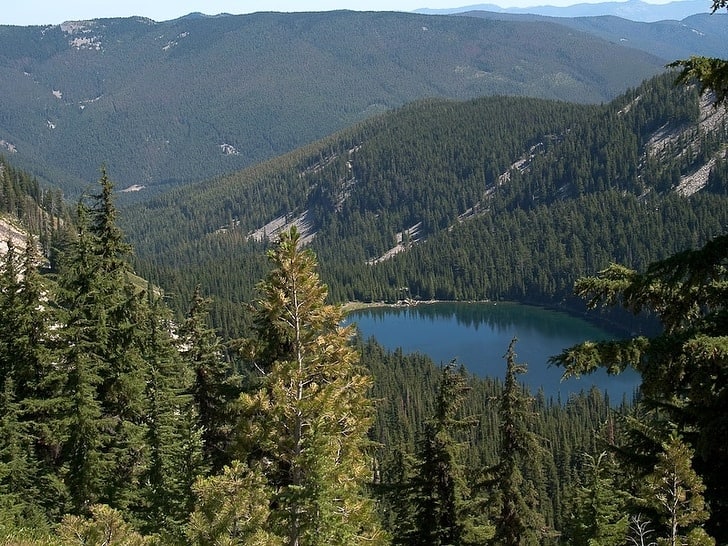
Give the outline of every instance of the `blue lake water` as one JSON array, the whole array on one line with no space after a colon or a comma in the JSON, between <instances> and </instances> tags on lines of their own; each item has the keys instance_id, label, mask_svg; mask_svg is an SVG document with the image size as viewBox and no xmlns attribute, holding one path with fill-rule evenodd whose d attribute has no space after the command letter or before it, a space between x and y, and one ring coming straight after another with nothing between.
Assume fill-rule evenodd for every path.
<instances>
[{"instance_id":1,"label":"blue lake water","mask_svg":"<svg viewBox=\"0 0 728 546\"><path fill-rule=\"evenodd\" d=\"M517 362L528 365L528 372L520 377L521 381L529 386L533 394L541 387L546 396L566 400L569 394L589 389L594 385L607 392L613 405L621 402L624 396L631 400L639 383L639 375L631 369L617 376L610 376L602 370L584 377L561 380L563 369L548 365L548 358L581 341L613 339L614 335L583 320L561 312L512 303L434 303L405 307L386 307L365 309L348 314L347 321L356 323L365 340L372 336L383 346L391 350L400 348L407 353L416 352L427 355L439 364L456 360L477 376L504 378L506 364L503 357L511 340L516 337Z\"/></svg>"}]
</instances>

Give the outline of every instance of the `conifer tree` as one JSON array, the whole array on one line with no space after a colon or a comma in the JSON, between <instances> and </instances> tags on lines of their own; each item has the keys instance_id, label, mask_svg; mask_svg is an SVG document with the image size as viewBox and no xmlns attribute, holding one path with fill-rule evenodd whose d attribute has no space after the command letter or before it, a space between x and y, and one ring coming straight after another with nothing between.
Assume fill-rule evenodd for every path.
<instances>
[{"instance_id":1,"label":"conifer tree","mask_svg":"<svg viewBox=\"0 0 728 546\"><path fill-rule=\"evenodd\" d=\"M78 233L64 259L59 276L59 303L66 313L61 335L64 367L67 371L66 395L69 404L67 423L69 438L65 448L67 464L66 480L69 487L74 513L81 513L93 504L104 503L123 509L138 502L139 479L145 463L142 445L144 437L144 393L147 371L142 355L143 337L138 325L144 323L143 294L131 281L131 269L128 262L130 250L116 224L116 210L113 203L113 184L102 171L101 193L94 198L90 207L82 201L78 203Z\"/></svg>"},{"instance_id":2,"label":"conifer tree","mask_svg":"<svg viewBox=\"0 0 728 546\"><path fill-rule=\"evenodd\" d=\"M626 493L618 490L614 483L616 465L612 464L606 451L596 456L585 454L584 477L581 484L577 485L571 503L572 510L566 523L566 533L569 544L595 546L620 546L624 545L629 525L629 519L626 509Z\"/></svg>"},{"instance_id":3,"label":"conifer tree","mask_svg":"<svg viewBox=\"0 0 728 546\"><path fill-rule=\"evenodd\" d=\"M705 488L701 479L692 468L692 451L677 434L673 433L667 441L663 443L663 449L653 470L645 479L643 486L644 499L657 510L667 531L666 537L660 542L671 546L679 546L683 544L708 546L715 543L699 525L709 518L703 495Z\"/></svg>"},{"instance_id":4,"label":"conifer tree","mask_svg":"<svg viewBox=\"0 0 728 546\"><path fill-rule=\"evenodd\" d=\"M456 436L458 432L473 426L477 422L471 418L464 418L458 415L466 394L469 389L462 371L455 371L455 363L452 362L443 368L436 403L435 416L426 423L419 455L421 461L414 482L415 528L409 539L408 544L434 546L472 544L482 544L492 530L475 521L474 512L478 511L471 494L462 460L461 446Z\"/></svg>"},{"instance_id":5,"label":"conifer tree","mask_svg":"<svg viewBox=\"0 0 728 546\"><path fill-rule=\"evenodd\" d=\"M644 311L654 313L663 324L663 332L653 337L637 336L623 340L584 343L566 350L551 360L565 367L565 375L580 375L604 366L610 373L618 373L630 366L641 374L642 404L666 423L676 425L678 434L695 447L695 468L706 486L705 497L711 508L711 517L706 524L709 533L720 542L728 541L728 482L724 479L728 468L728 445L715 441L728 433L728 338L726 265L728 261L728 236L724 235L709 241L702 249L685 251L650 265L643 274L614 263L595 277L581 278L575 285L576 293L588 299L590 308L603 303L623 306L636 314ZM648 461L653 461L660 451L659 444L655 446Z\"/></svg>"},{"instance_id":6,"label":"conifer tree","mask_svg":"<svg viewBox=\"0 0 728 546\"><path fill-rule=\"evenodd\" d=\"M224 468L221 474L204 478L200 477L194 487L198 500L186 529L186 536L192 545L211 546L226 544L245 546L281 546L286 543L282 537L273 534L269 520L271 512L268 502L272 494L262 472L253 472L241 461L233 461L230 466Z\"/></svg>"},{"instance_id":7,"label":"conifer tree","mask_svg":"<svg viewBox=\"0 0 728 546\"><path fill-rule=\"evenodd\" d=\"M18 265L14 246L9 242L2 276L4 288L0 297L2 321L0 339L0 360L3 370L11 375L5 377L12 381L13 389L6 392L6 402L13 400L17 411L15 415L22 430L27 451L24 456L33 461L34 469L31 481L24 486L26 496L34 505L43 506L51 513L57 510L59 491L56 476L62 432L60 424L60 414L63 403L61 389L64 379L63 371L54 363L51 330L54 320L50 305L48 289L38 271L39 259L34 238L28 237Z\"/></svg>"},{"instance_id":8,"label":"conifer tree","mask_svg":"<svg viewBox=\"0 0 728 546\"><path fill-rule=\"evenodd\" d=\"M202 433L204 457L205 463L211 473L218 473L229 460L229 449L232 427L232 403L239 393L231 376L231 370L226 358L220 338L208 324L210 300L203 298L199 284L195 289L191 306L186 319L179 333L180 352L194 375L192 392L198 418L198 426Z\"/></svg>"},{"instance_id":9,"label":"conifer tree","mask_svg":"<svg viewBox=\"0 0 728 546\"><path fill-rule=\"evenodd\" d=\"M505 358L507 366L503 391L499 398L499 410L501 433L498 464L490 470L492 519L495 529L494 543L503 546L529 546L539 544L542 530L546 527L537 509L538 501L533 485L524 479L521 467L533 461L540 451L535 435L528 428L534 416L530 408L532 401L518 381L517 376L526 372L526 366L516 362L515 337L509 345Z\"/></svg>"},{"instance_id":10,"label":"conifer tree","mask_svg":"<svg viewBox=\"0 0 728 546\"><path fill-rule=\"evenodd\" d=\"M23 420L20 405L15 398L13 375L8 375L2 383L2 391L0 391L0 533L9 533L26 526L43 527L45 518L39 503L39 491L35 480L38 472L31 437Z\"/></svg>"},{"instance_id":11,"label":"conifer tree","mask_svg":"<svg viewBox=\"0 0 728 546\"><path fill-rule=\"evenodd\" d=\"M192 373L181 357L171 336L172 322L169 313L153 295L154 289L150 286L147 291L148 309L144 329L147 337L143 355L149 370L145 393L146 407L145 411L146 423L145 445L148 452L148 461L142 477L144 504L138 508L138 518L144 521L145 531L160 532L170 540L182 540L184 525L194 506L193 485L198 474L202 472L202 442L190 389L192 384Z\"/></svg>"},{"instance_id":12,"label":"conifer tree","mask_svg":"<svg viewBox=\"0 0 728 546\"><path fill-rule=\"evenodd\" d=\"M327 288L320 282L313 253L299 248L301 243L298 231L293 228L281 236L279 244L268 254L272 269L260 286L261 297L257 305L255 325L256 337L249 355L254 366L262 372L259 390L241 397L243 412L239 458L264 475L266 486L272 491L267 501L271 510L267 530L290 546L375 544L384 538L376 521L372 501L368 498L366 488L371 472L367 435L372 419L372 403L367 397L371 381L358 366L358 355L351 346L352 330L341 326L342 314L340 308L325 304Z\"/></svg>"}]
</instances>

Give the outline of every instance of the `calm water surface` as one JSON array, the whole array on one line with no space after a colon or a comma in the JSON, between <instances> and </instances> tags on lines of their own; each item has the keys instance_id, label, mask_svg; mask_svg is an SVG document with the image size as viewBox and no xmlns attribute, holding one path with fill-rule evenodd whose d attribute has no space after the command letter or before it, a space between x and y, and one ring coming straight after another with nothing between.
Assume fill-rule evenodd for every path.
<instances>
[{"instance_id":1,"label":"calm water surface","mask_svg":"<svg viewBox=\"0 0 728 546\"><path fill-rule=\"evenodd\" d=\"M601 370L583 378L561 381L562 369L548 365L548 359L570 346L586 340L599 340L615 338L607 332L581 319L556 311L512 303L434 303L400 308L386 307L361 310L350 313L346 321L356 323L364 338L374 337L380 344L391 350L400 348L407 353L418 352L427 355L437 363L445 363L455 359L474 374L483 377L504 377L506 364L503 357L512 338L519 338L516 346L517 362L528 364L528 372L519 378L535 392L542 387L547 397L560 397L564 400L572 393L587 390L595 385L608 393L612 403L619 403L625 395L630 401L639 382L639 375L631 370L617 376L610 376Z\"/></svg>"}]
</instances>

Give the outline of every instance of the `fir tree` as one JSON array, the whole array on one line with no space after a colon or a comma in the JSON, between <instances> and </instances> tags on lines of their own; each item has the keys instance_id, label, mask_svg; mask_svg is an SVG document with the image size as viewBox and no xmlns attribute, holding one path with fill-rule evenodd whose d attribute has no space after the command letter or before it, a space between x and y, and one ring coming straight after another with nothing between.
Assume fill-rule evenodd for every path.
<instances>
[{"instance_id":1,"label":"fir tree","mask_svg":"<svg viewBox=\"0 0 728 546\"><path fill-rule=\"evenodd\" d=\"M58 499L62 494L55 476L58 470L58 455L63 436L60 420L63 403L61 390L65 377L63 371L55 364L53 338L50 330L55 320L49 301L49 290L37 269L40 261L33 236L28 237L18 267L14 263L17 257L12 243L8 243L3 279L6 288L0 298L3 316L0 350L3 369L10 374L13 386L12 392L8 391L18 408L16 416L23 431L28 451L27 456L34 461L33 485L26 485L26 494L33 504L46 507L50 516L59 509Z\"/></svg>"},{"instance_id":2,"label":"fir tree","mask_svg":"<svg viewBox=\"0 0 728 546\"><path fill-rule=\"evenodd\" d=\"M589 299L589 306L594 307L603 302L612 305L621 304L634 313L652 312L660 319L664 331L651 338L639 336L617 341L587 342L571 348L551 360L565 367L565 375L579 375L603 366L611 373L619 373L630 365L641 374L642 405L665 423L677 425L677 432L696 448L694 464L706 487L705 496L711 508L711 517L706 524L710 533L720 542L728 539L728 487L725 476L728 471L728 448L725 443L714 441L728 433L728 368L727 317L728 286L726 282L726 264L728 260L728 236L723 235L709 242L701 249L682 252L652 265L643 273L613 264L595 277L580 279L576 285L576 293ZM660 450L659 443L653 443L653 449L644 460L652 465Z\"/></svg>"},{"instance_id":3,"label":"fir tree","mask_svg":"<svg viewBox=\"0 0 728 546\"><path fill-rule=\"evenodd\" d=\"M144 399L147 371L142 355L144 339L138 325L144 324L144 299L140 290L133 285L129 263L130 249L115 223L117 214L113 202L113 185L102 171L101 193L94 198L90 207L82 201L78 204L78 233L64 259L59 276L59 302L66 315L61 333L64 350L63 362L68 374L66 390L69 405L67 423L69 438L65 448L68 465L67 479L75 513L80 513L93 504L103 503L122 509L139 502L138 487L144 463L143 439Z\"/></svg>"},{"instance_id":4,"label":"fir tree","mask_svg":"<svg viewBox=\"0 0 728 546\"><path fill-rule=\"evenodd\" d=\"M477 422L471 418L464 418L458 415L468 389L463 370L456 371L454 361L443 368L436 403L435 415L425 426L424 437L420 446L420 461L414 481L415 494L411 501L414 505L415 515L415 531L410 535L409 544L439 546L447 545L478 544L490 535L488 527L476 522L473 513L478 511L471 494L462 460L461 446L456 436L459 431L473 426Z\"/></svg>"},{"instance_id":5,"label":"fir tree","mask_svg":"<svg viewBox=\"0 0 728 546\"><path fill-rule=\"evenodd\" d=\"M191 306L179 334L180 351L187 364L194 373L192 392L198 418L198 427L202 432L203 448L205 464L213 474L219 472L229 460L229 446L231 437L233 413L232 403L239 393L231 376L231 370L226 358L220 338L208 324L210 300L203 298L198 284L195 290Z\"/></svg>"},{"instance_id":6,"label":"fir tree","mask_svg":"<svg viewBox=\"0 0 728 546\"><path fill-rule=\"evenodd\" d=\"M367 496L366 485L371 473L367 435L372 419L372 402L366 397L372 381L358 367L358 355L351 346L352 329L341 327L342 314L339 308L325 304L326 287L320 282L313 253L299 248L301 235L294 229L281 235L280 243L268 253L273 268L260 286L261 296L257 306L255 327L257 336L250 355L256 368L262 371L260 389L241 398L244 414L241 424L240 458L262 473L271 492L268 500L271 511L267 529L290 546L321 544L377 544L384 538L375 519L372 501Z\"/></svg>"},{"instance_id":7,"label":"fir tree","mask_svg":"<svg viewBox=\"0 0 728 546\"><path fill-rule=\"evenodd\" d=\"M629 520L626 510L627 495L615 487L614 478L616 468L605 451L596 456L586 455L582 482L577 486L571 501L572 510L566 523L566 533L569 544L595 546L620 546L624 544L629 525Z\"/></svg>"},{"instance_id":8,"label":"fir tree","mask_svg":"<svg viewBox=\"0 0 728 546\"><path fill-rule=\"evenodd\" d=\"M499 410L501 433L498 464L490 472L492 521L495 526L494 543L503 546L529 546L539 544L545 525L537 509L537 500L534 486L524 478L521 467L535 460L541 450L533 433L528 428L534 417L530 408L532 400L523 390L517 379L518 375L526 372L526 366L516 362L516 354L514 350L516 338L511 341L505 356L507 367L503 391L499 398Z\"/></svg>"},{"instance_id":9,"label":"fir tree","mask_svg":"<svg viewBox=\"0 0 728 546\"><path fill-rule=\"evenodd\" d=\"M201 434L197 426L192 397L189 393L192 382L192 374L181 357L171 335L172 322L168 312L152 294L154 289L150 286L148 290L148 311L143 330L147 333L143 355L149 370L145 393L147 407L145 411L146 425L145 446L148 452L148 462L142 478L144 503L139 509L138 517L142 520L146 531L162 533L170 539L182 540L184 525L194 506L193 484L198 474L203 471Z\"/></svg>"}]
</instances>

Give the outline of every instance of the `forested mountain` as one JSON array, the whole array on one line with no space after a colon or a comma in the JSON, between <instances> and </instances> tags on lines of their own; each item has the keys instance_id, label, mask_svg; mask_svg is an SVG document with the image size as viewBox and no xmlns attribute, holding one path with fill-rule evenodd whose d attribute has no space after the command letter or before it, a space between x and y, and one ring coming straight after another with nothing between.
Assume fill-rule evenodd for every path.
<instances>
[{"instance_id":1,"label":"forested mountain","mask_svg":"<svg viewBox=\"0 0 728 546\"><path fill-rule=\"evenodd\" d=\"M230 176L181 189L126 211L123 220L137 250L139 271L176 297L187 298L198 281L215 298L214 321L227 332L241 328L237 302L246 300L263 270L262 253L265 237L287 223L296 222L321 260L322 273L334 300L391 301L402 299L504 299L555 303L569 297L575 278L617 261L639 268L656 259L699 243L722 232L728 218L725 184L726 125L723 112L699 102L696 92L673 86L674 75L668 74L651 80L604 106L579 105L534 99L495 97L463 102L432 100L409 105L275 160Z\"/></svg>"},{"instance_id":2,"label":"forested mountain","mask_svg":"<svg viewBox=\"0 0 728 546\"><path fill-rule=\"evenodd\" d=\"M386 352L374 342L352 341L352 330L341 326L342 308L324 303L328 294L318 275L316 256L299 244L302 234L292 227L268 253L270 269L263 277L253 306L243 306L252 319L251 335L225 343L209 328L206 299L196 290L184 319L173 321L157 288L137 286L129 263L130 249L117 225L112 183L103 172L98 193L78 204L75 236L67 238L56 275L39 275L34 245L4 254L0 268L0 542L10 545L147 544L243 544L316 546L326 544L484 545L488 544L581 545L596 537L608 545L653 537L674 543L714 544L706 530L722 540L723 489L706 463L726 450L720 445L698 451L686 439L708 434L724 423L718 377L706 384L705 370L723 357L706 358L683 346L683 357L697 357L687 383L673 377L661 387L659 367L643 377L647 402L660 402L668 387L692 386L695 378L707 396L682 398L691 411L676 422L661 420L645 403L611 412L609 401L594 389L557 403L529 394L518 381L527 368L517 360L515 339L506 350L507 371L504 380L470 378L455 362L439 369L419 355ZM682 336L686 317L678 311L700 291L698 304L709 321L723 317L725 236L700 250L670 259L649 271L669 274L663 286L648 285L652 298L676 297L675 305L660 306L672 332ZM689 286L678 287L671 266L712 270L715 287L689 273ZM695 342L712 343L702 333ZM633 281L641 278L622 269Z\"/></svg>"},{"instance_id":3,"label":"forested mountain","mask_svg":"<svg viewBox=\"0 0 728 546\"><path fill-rule=\"evenodd\" d=\"M498 410L495 400L520 390L522 403L532 405L518 383L474 379L452 365L440 371L426 358L386 352L373 341L352 343L352 330L341 327L342 309L324 303L328 292L319 280L315 255L297 245L299 234L291 229L268 255L271 264L254 307L244 306L255 322L250 336L225 342L208 326L207 300L196 290L184 319L173 321L157 288L140 286L129 265L130 249L117 225L111 182L103 173L99 189L78 205L74 236L67 237L56 272L41 276L35 245L9 250L0 261L0 539L1 544L225 544L227 539L249 544L321 544L373 544L430 543L431 525L422 525L422 491L433 487L418 477L438 453L451 456L448 473L477 484L481 469L492 468L499 462L499 423L515 416ZM543 502L534 516L553 539L568 519L564 504L578 487L582 454L600 449L595 435L608 417L609 401L595 390L556 404L539 396L532 406L541 416L527 426L554 449L540 450L535 464L524 468L523 478ZM468 536L490 537L501 528L498 519L481 510L469 525ZM461 411L471 415L465 427L452 427ZM451 424L446 444L432 432ZM421 439L430 438L431 451L421 451ZM473 486L473 503L487 498ZM494 493L489 501L492 510L500 502ZM459 485L457 503L467 501ZM438 522L448 516L439 508ZM455 442L468 443L461 452Z\"/></svg>"},{"instance_id":4,"label":"forested mountain","mask_svg":"<svg viewBox=\"0 0 728 546\"><path fill-rule=\"evenodd\" d=\"M62 188L70 196L76 197L96 180L100 165L105 163L120 189L145 186L147 193L233 171L289 151L374 114L424 97L471 98L485 95L506 94L595 103L604 102L659 71L670 58L663 59L551 23L491 21L474 18L392 13L327 12L207 17L194 15L161 23L139 18L98 20L43 27L0 27L0 145L17 165Z\"/></svg>"},{"instance_id":5,"label":"forested mountain","mask_svg":"<svg viewBox=\"0 0 728 546\"><path fill-rule=\"evenodd\" d=\"M73 223L53 221L54 193L45 196L32 177L3 163L3 206L43 231L65 226L53 271L42 276L35 244L17 251L12 243L0 262L0 541L4 544L256 544L558 545L656 543L709 545L726 543L725 445L714 440L725 431L725 271L728 237L717 237L701 248L647 266L654 256L686 249L724 232L726 221L726 113L698 100L695 91L675 88L669 73L644 83L607 105L588 106L534 99L496 97L460 102L429 99L383 115L266 164L170 194L124 213L146 274L171 290L167 294L133 274L131 248L119 226L113 184L103 168L100 183L78 202ZM569 293L573 276L616 258L647 273L616 265L578 283L580 294L656 313L666 330L661 335L582 345L554 358L571 373L586 373L600 365L616 371L630 364L642 373L642 392L614 414L607 399L595 390L555 402L527 392L518 381L527 368L517 360L515 339L506 350L504 380L470 378L455 362L439 369L419 355L386 352L374 342L358 341L328 298L508 297L552 301ZM215 294L214 321L226 332L223 339L210 325L206 293ZM175 317L165 302L187 298Z\"/></svg>"}]
</instances>

